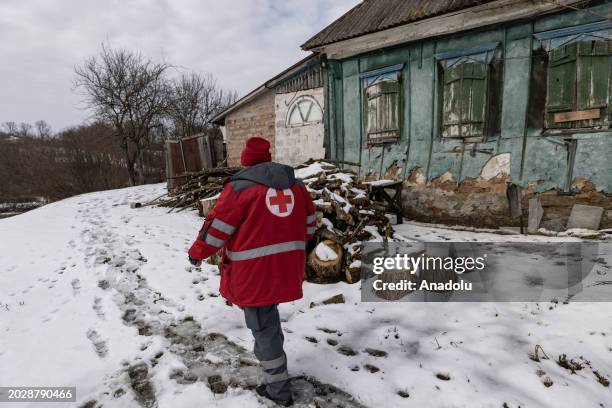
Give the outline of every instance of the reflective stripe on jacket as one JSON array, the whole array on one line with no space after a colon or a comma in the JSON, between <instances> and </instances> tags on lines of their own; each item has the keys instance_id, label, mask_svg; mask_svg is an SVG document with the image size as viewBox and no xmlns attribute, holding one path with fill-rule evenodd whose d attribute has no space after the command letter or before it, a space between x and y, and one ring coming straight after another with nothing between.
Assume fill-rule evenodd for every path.
<instances>
[{"instance_id":1,"label":"reflective stripe on jacket","mask_svg":"<svg viewBox=\"0 0 612 408\"><path fill-rule=\"evenodd\" d=\"M302 297L302 285L306 256L306 242L314 235L316 224L313 202L303 183L294 179L293 168L275 163L264 163L246 169L233 176L225 185L215 207L208 215L188 255L195 259L206 259L222 248L221 282L220 293L229 301L240 306L260 306L292 301Z\"/></svg>"}]
</instances>

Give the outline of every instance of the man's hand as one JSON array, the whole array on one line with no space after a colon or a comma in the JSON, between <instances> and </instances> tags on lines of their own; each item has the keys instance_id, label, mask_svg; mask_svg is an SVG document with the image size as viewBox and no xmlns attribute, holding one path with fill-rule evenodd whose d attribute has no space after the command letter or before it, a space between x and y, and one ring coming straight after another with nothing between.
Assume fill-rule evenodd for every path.
<instances>
[{"instance_id":1,"label":"man's hand","mask_svg":"<svg viewBox=\"0 0 612 408\"><path fill-rule=\"evenodd\" d=\"M189 261L193 266L200 267L202 263L202 260L197 260L189 256Z\"/></svg>"}]
</instances>

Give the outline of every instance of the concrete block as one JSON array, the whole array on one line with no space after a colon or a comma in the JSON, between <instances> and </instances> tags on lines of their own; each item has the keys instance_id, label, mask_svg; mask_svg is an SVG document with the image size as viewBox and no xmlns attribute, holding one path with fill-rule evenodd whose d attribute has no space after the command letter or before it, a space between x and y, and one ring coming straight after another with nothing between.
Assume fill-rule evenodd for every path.
<instances>
[{"instance_id":1,"label":"concrete block","mask_svg":"<svg viewBox=\"0 0 612 408\"><path fill-rule=\"evenodd\" d=\"M529 233L533 233L537 232L541 222L544 212L540 201L537 197L529 200L529 215L527 231Z\"/></svg>"},{"instance_id":2,"label":"concrete block","mask_svg":"<svg viewBox=\"0 0 612 408\"><path fill-rule=\"evenodd\" d=\"M572 211L566 229L581 228L593 230L598 230L600 224L604 209L599 207L576 204L572 207Z\"/></svg>"}]
</instances>

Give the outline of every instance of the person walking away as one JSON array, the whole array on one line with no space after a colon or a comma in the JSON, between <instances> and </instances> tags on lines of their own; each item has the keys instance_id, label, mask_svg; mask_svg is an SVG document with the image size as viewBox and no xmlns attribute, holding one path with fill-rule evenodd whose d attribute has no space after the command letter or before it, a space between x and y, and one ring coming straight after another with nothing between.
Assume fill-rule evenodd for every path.
<instances>
[{"instance_id":1,"label":"person walking away","mask_svg":"<svg viewBox=\"0 0 612 408\"><path fill-rule=\"evenodd\" d=\"M277 305L302 298L302 283L306 257L306 243L315 233L315 219L313 202L303 183L295 178L293 167L271 162L270 143L261 137L255 136L248 139L241 154L241 163L245 168L227 180L215 206L207 216L204 223L188 253L190 262L199 266L203 260L221 250L221 275L220 292L229 302L242 308L247 326L252 332L254 339L254 353L260 361L264 371L264 382L255 389L258 394L285 406L293 404L287 367L287 360L283 347L284 340Z\"/></svg>"}]
</instances>

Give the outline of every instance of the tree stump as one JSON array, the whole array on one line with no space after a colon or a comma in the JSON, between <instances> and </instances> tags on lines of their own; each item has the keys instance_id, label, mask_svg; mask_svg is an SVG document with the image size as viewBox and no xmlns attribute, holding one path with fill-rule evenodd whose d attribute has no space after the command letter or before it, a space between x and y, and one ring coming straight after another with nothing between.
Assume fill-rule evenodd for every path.
<instances>
[{"instance_id":1,"label":"tree stump","mask_svg":"<svg viewBox=\"0 0 612 408\"><path fill-rule=\"evenodd\" d=\"M385 283L399 283L405 280L410 282L414 282L418 286L420 280L417 274L412 274L409 270L399 269L394 269L392 270L385 270L380 276L380 280ZM401 299L413 291L409 290L374 290L376 296L382 299L393 301Z\"/></svg>"},{"instance_id":2,"label":"tree stump","mask_svg":"<svg viewBox=\"0 0 612 408\"><path fill-rule=\"evenodd\" d=\"M341 245L331 240L324 240L317 245L314 250L311 251L308 258L308 263L313 274L312 279L315 282L339 282L342 278L342 266L343 250Z\"/></svg>"}]
</instances>

